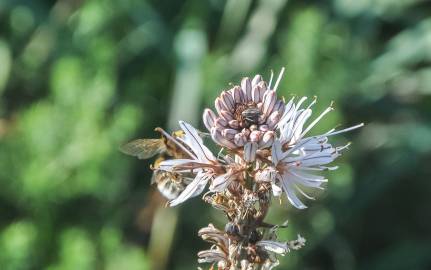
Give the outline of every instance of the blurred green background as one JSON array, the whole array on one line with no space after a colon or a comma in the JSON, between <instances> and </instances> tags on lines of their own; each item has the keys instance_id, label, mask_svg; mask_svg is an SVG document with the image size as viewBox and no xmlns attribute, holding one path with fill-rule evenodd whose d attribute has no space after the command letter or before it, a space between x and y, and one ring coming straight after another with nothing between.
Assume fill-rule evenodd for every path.
<instances>
[{"instance_id":1,"label":"blurred green background","mask_svg":"<svg viewBox=\"0 0 431 270\"><path fill-rule=\"evenodd\" d=\"M364 128L333 139L339 144L353 141L352 147L337 162L341 169L330 173L327 191L317 194L319 201L308 201L309 210L299 211L285 205L275 207L268 218L269 222L282 223L288 218L291 226L280 234L282 239L294 238L298 232L308 240L305 248L281 258L281 269L390 270L416 270L431 269L431 5L429 1L411 0L335 0L331 1L269 0L191 0L181 1L159 0L57 0L0 0L0 270L39 269L57 270L116 269L197 269L196 252L209 246L197 237L197 230L211 222L219 226L224 222L223 216L196 198L174 209L165 209L161 200L150 186L150 161L140 161L119 153L118 146L133 138L157 136L153 127L160 126L174 131L178 119L189 121L202 128L200 113L205 106L213 106L213 98L231 82L238 83L241 77L260 73L268 80L271 68L277 73L283 65L287 70L278 92L288 98L291 94L317 96L316 114L334 101L336 109L312 131L316 134L339 125L345 127L361 122L367 123Z\"/></svg>"}]
</instances>

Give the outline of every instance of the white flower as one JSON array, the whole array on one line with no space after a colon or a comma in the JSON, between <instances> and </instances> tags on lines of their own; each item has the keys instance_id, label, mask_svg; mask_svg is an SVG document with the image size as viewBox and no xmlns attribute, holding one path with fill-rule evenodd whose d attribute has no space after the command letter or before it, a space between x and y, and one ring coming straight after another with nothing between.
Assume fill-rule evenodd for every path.
<instances>
[{"instance_id":1,"label":"white flower","mask_svg":"<svg viewBox=\"0 0 431 270\"><path fill-rule=\"evenodd\" d=\"M214 178L209 188L210 191L213 192L221 192L226 189L229 185L235 179L235 175L230 171L229 172L218 176Z\"/></svg>"},{"instance_id":2,"label":"white flower","mask_svg":"<svg viewBox=\"0 0 431 270\"><path fill-rule=\"evenodd\" d=\"M257 75L252 79L247 77L243 78L240 85L233 86L230 90L224 91L215 99L215 111L206 108L203 115L203 122L210 133L213 141L223 147L230 149L243 149L244 153L244 160L247 162L254 162L257 149L270 148L274 140L276 127L285 109L285 105L284 100L278 99L276 91L284 72L284 67L280 73L274 87L272 87L272 74L269 84L263 80L262 75Z\"/></svg>"},{"instance_id":3,"label":"white flower","mask_svg":"<svg viewBox=\"0 0 431 270\"><path fill-rule=\"evenodd\" d=\"M279 242L271 240L261 240L256 243L256 245L266 250L274 253L283 256L290 251L288 246L287 243Z\"/></svg>"},{"instance_id":4,"label":"white flower","mask_svg":"<svg viewBox=\"0 0 431 270\"><path fill-rule=\"evenodd\" d=\"M322 176L316 175L310 172L336 169L338 167L327 167L326 165L332 162L340 155L340 151L348 146L334 147L328 142L328 137L334 135L349 131L364 126L361 124L339 131L331 130L325 134L309 137L304 137L307 132L326 114L332 110L330 106L303 130L304 125L312 113L311 106L315 104L315 99L306 109L300 109L301 105L307 98L303 98L295 105L293 97L286 106L286 109L278 125L280 136L274 142L272 149L272 163L277 172L275 181L273 182L274 196L280 193L278 187L285 193L290 203L297 208L302 209L306 208L296 194L298 192L309 199L315 199L302 191L302 187L323 189L322 184L328 181Z\"/></svg>"},{"instance_id":5,"label":"white flower","mask_svg":"<svg viewBox=\"0 0 431 270\"><path fill-rule=\"evenodd\" d=\"M270 147L275 134L274 129L284 111L284 104L283 100L277 98L276 90L270 88L260 75L256 75L253 79L246 77L242 79L241 84L233 87L229 91L224 91L216 98L215 103L216 112L210 109L205 110L203 116L203 121L214 141L220 145L229 149L234 149L241 148L248 143L255 143L257 148L265 148Z\"/></svg>"},{"instance_id":6,"label":"white flower","mask_svg":"<svg viewBox=\"0 0 431 270\"><path fill-rule=\"evenodd\" d=\"M362 124L338 131L331 131L322 135L304 138L300 139L295 145L291 146L285 151L283 150L282 141L277 139L274 143L272 149L272 162L277 171L276 179L277 183L286 194L289 201L292 205L300 209L307 208L299 199L296 194L297 191L309 199L315 199L307 194L300 187L304 187L324 189L320 186L328 180L323 177L309 172L329 170L333 170L338 167L331 167L325 166L333 161L340 155L340 151L344 149L349 145L334 147L328 143L328 137L334 135L354 129L362 126Z\"/></svg>"},{"instance_id":7,"label":"white flower","mask_svg":"<svg viewBox=\"0 0 431 270\"><path fill-rule=\"evenodd\" d=\"M217 263L217 265L223 267L218 269L224 269L227 263L228 259L227 254L222 250L218 248L213 248L209 250L205 250L198 252L198 263Z\"/></svg>"},{"instance_id":8,"label":"white flower","mask_svg":"<svg viewBox=\"0 0 431 270\"><path fill-rule=\"evenodd\" d=\"M297 236L297 239L295 240L288 241L288 246L289 244L290 249L297 250L305 246L306 240L307 239L303 238L299 233Z\"/></svg>"},{"instance_id":9,"label":"white flower","mask_svg":"<svg viewBox=\"0 0 431 270\"><path fill-rule=\"evenodd\" d=\"M316 98L309 104L307 108L301 109L303 102L307 100L307 97L302 97L296 105L294 102L295 98L293 98L286 104L286 108L277 126L280 133L279 139L282 144L288 143L289 145L293 145L307 133L313 127L328 113L334 109L330 106L321 113L313 122L309 124L305 130L302 129L304 125L312 113L311 107L316 103Z\"/></svg>"},{"instance_id":10,"label":"white flower","mask_svg":"<svg viewBox=\"0 0 431 270\"><path fill-rule=\"evenodd\" d=\"M185 133L183 138L178 138L183 145L177 144L191 157L188 159L174 159L161 162L159 168L161 170L180 173L188 173L192 172L196 174L194 179L177 198L169 202L169 206L175 206L185 201L190 198L201 194L207 184L215 175L214 168L218 164L216 157L211 152L203 143L202 139L195 128L189 124L182 121L179 121L180 126Z\"/></svg>"}]
</instances>

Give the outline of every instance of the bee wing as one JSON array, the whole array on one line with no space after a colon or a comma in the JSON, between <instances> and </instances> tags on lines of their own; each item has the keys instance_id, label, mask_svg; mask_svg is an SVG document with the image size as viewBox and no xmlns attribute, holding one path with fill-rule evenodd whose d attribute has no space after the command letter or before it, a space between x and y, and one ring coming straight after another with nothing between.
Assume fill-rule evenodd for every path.
<instances>
[{"instance_id":1,"label":"bee wing","mask_svg":"<svg viewBox=\"0 0 431 270\"><path fill-rule=\"evenodd\" d=\"M130 142L120 147L120 151L126 154L134 156L140 159L147 159L161 153L166 150L166 147L162 139L138 139Z\"/></svg>"}]
</instances>

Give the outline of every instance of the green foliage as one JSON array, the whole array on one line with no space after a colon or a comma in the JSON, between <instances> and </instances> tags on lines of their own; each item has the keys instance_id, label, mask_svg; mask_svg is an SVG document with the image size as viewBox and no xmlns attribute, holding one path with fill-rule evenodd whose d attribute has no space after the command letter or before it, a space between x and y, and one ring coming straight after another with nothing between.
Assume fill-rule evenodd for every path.
<instances>
[{"instance_id":1,"label":"green foliage","mask_svg":"<svg viewBox=\"0 0 431 270\"><path fill-rule=\"evenodd\" d=\"M180 207L176 232L171 231L175 225L152 228L154 210L161 202L155 203L149 185L151 174L148 161L138 161L120 154L117 147L131 138L155 136L154 127L176 128L175 123L179 118L198 123L203 105L212 106L214 97L231 82L237 83L240 77L258 72L268 78L271 70L286 66L286 74L279 88L279 94L289 98L293 95L318 96L317 109L323 109L334 100L336 109L313 132L325 131L337 126L366 122L365 128L337 139L339 143L354 142L339 164L340 169L330 174L327 191L315 195L321 200L308 202L309 210L299 212L282 204L270 213L268 222L281 223L289 219L289 229L282 232L282 237L293 238L296 231L308 239L306 249L283 256L281 269L380 269L430 269L431 188L429 164L431 148L431 27L429 2L419 0L354 0L308 1L263 0L159 1L126 0L54 1L2 0L0 4L0 270L41 269L57 270L80 269L190 269L196 267L195 253L206 246L196 237L197 229L221 217L196 198Z\"/></svg>"},{"instance_id":2,"label":"green foliage","mask_svg":"<svg viewBox=\"0 0 431 270\"><path fill-rule=\"evenodd\" d=\"M6 269L28 269L31 265L32 260L34 260L35 247L35 241L37 230L33 224L25 221L12 223L8 226L2 231L0 248L1 250L0 264Z\"/></svg>"}]
</instances>

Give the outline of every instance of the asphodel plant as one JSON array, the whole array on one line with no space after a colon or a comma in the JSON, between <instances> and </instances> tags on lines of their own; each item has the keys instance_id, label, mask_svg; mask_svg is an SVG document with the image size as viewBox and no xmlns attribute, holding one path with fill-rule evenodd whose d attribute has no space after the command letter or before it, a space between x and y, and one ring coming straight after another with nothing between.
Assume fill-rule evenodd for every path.
<instances>
[{"instance_id":1,"label":"asphodel plant","mask_svg":"<svg viewBox=\"0 0 431 270\"><path fill-rule=\"evenodd\" d=\"M122 151L143 158L162 152L169 157L154 163L154 179L159 189L169 200L168 205L174 207L189 199L203 194L202 199L226 216L226 225L222 228L217 228L211 224L199 230L198 235L213 245L209 249L198 252L198 263L210 263L210 269L229 270L272 269L279 264L277 257L304 246L306 240L298 234L297 239L283 240L277 238L277 231L287 225L274 225L266 222L265 218L273 201L280 201L283 197L290 204L299 209L307 208L299 196L314 200L309 193L313 189L323 189L328 180L322 175L322 171L330 171L338 168L331 164L349 145L335 146L329 142L332 136L359 128L362 124L338 130L332 129L320 135L310 135L312 129L328 113L333 110L331 105L311 121L312 107L316 102L316 97L307 103L307 97L298 98L294 97L287 101L277 96L277 89L283 74L283 69L274 84L271 78L268 84L259 74L251 78L243 78L240 85L236 85L220 94L215 101L215 110L205 109L203 113L203 122L208 132L199 131L191 125L182 121L178 122L182 132L176 132L171 135L159 128L163 139L157 141L137 140L124 146ZM215 154L204 145L205 132L221 149Z\"/></svg>"}]
</instances>

